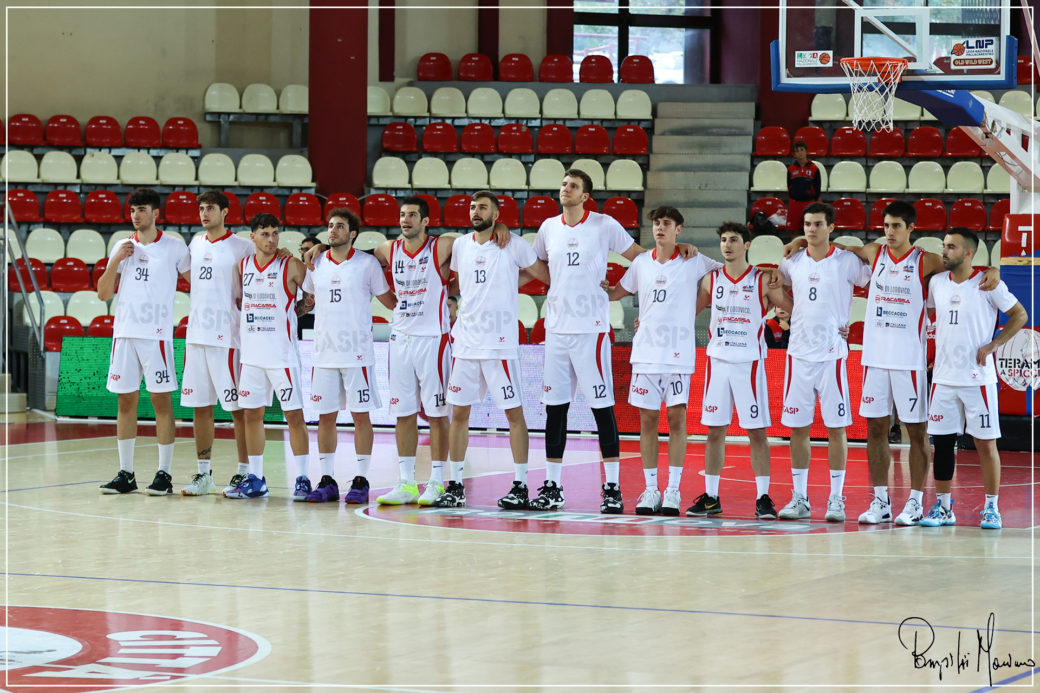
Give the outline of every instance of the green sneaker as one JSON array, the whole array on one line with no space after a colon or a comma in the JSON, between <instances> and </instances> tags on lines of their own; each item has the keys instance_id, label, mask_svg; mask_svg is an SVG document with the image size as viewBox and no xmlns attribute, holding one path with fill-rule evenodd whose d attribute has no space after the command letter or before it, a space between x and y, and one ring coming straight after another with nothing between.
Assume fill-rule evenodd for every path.
<instances>
[{"instance_id":1,"label":"green sneaker","mask_svg":"<svg viewBox=\"0 0 1040 693\"><path fill-rule=\"evenodd\" d=\"M193 476L192 482L180 490L183 496L200 496L215 493L216 489L211 473L198 473Z\"/></svg>"},{"instance_id":2,"label":"green sneaker","mask_svg":"<svg viewBox=\"0 0 1040 693\"><path fill-rule=\"evenodd\" d=\"M445 492L445 488L441 483L431 480L426 485L423 492L419 497L417 502L421 506L433 506L436 500Z\"/></svg>"},{"instance_id":3,"label":"green sneaker","mask_svg":"<svg viewBox=\"0 0 1040 693\"><path fill-rule=\"evenodd\" d=\"M419 502L419 491L416 483L407 484L402 481L390 491L376 498L377 503L383 505L394 505L413 504Z\"/></svg>"}]
</instances>

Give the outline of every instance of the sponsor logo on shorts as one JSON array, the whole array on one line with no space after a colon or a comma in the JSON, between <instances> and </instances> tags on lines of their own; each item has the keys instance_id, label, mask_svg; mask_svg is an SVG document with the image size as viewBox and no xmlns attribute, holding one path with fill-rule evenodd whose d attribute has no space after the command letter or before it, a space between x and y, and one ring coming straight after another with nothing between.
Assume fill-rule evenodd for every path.
<instances>
[{"instance_id":1,"label":"sponsor logo on shorts","mask_svg":"<svg viewBox=\"0 0 1040 693\"><path fill-rule=\"evenodd\" d=\"M788 414L796 414L799 412L799 408L795 407L789 407L785 406L783 410L783 413Z\"/></svg>"},{"instance_id":2,"label":"sponsor logo on shorts","mask_svg":"<svg viewBox=\"0 0 1040 693\"><path fill-rule=\"evenodd\" d=\"M704 405L704 411L710 413L714 413L718 411L719 407L716 405Z\"/></svg>"},{"instance_id":3,"label":"sponsor logo on shorts","mask_svg":"<svg viewBox=\"0 0 1040 693\"><path fill-rule=\"evenodd\" d=\"M632 388L632 392L638 395L644 396L648 394L649 390L641 387L633 386Z\"/></svg>"},{"instance_id":4,"label":"sponsor logo on shorts","mask_svg":"<svg viewBox=\"0 0 1040 693\"><path fill-rule=\"evenodd\" d=\"M312 402L320 402L322 398L320 395L318 395L312 394L310 398Z\"/></svg>"},{"instance_id":5,"label":"sponsor logo on shorts","mask_svg":"<svg viewBox=\"0 0 1040 693\"><path fill-rule=\"evenodd\" d=\"M400 403L400 399L395 397L391 397L390 402L391 406L396 405Z\"/></svg>"},{"instance_id":6,"label":"sponsor logo on shorts","mask_svg":"<svg viewBox=\"0 0 1040 693\"><path fill-rule=\"evenodd\" d=\"M190 395L193 393L193 389L189 388L183 388L181 392L184 396Z\"/></svg>"},{"instance_id":7,"label":"sponsor logo on shorts","mask_svg":"<svg viewBox=\"0 0 1040 693\"><path fill-rule=\"evenodd\" d=\"M463 389L459 386L455 385L451 385L450 387L449 385L449 390L454 393L459 393Z\"/></svg>"},{"instance_id":8,"label":"sponsor logo on shorts","mask_svg":"<svg viewBox=\"0 0 1040 693\"><path fill-rule=\"evenodd\" d=\"M929 421L937 422L941 422L944 418L943 415L939 414L930 414L928 418Z\"/></svg>"},{"instance_id":9,"label":"sponsor logo on shorts","mask_svg":"<svg viewBox=\"0 0 1040 693\"><path fill-rule=\"evenodd\" d=\"M871 403L876 399L873 397L867 396L863 396L861 401L868 404Z\"/></svg>"},{"instance_id":10,"label":"sponsor logo on shorts","mask_svg":"<svg viewBox=\"0 0 1040 693\"><path fill-rule=\"evenodd\" d=\"M112 374L111 376L110 374L110 379L117 381L119 380L121 376L117 374Z\"/></svg>"},{"instance_id":11,"label":"sponsor logo on shorts","mask_svg":"<svg viewBox=\"0 0 1040 693\"><path fill-rule=\"evenodd\" d=\"M238 394L242 397L246 397L250 396L251 392L246 390L240 389Z\"/></svg>"}]
</instances>

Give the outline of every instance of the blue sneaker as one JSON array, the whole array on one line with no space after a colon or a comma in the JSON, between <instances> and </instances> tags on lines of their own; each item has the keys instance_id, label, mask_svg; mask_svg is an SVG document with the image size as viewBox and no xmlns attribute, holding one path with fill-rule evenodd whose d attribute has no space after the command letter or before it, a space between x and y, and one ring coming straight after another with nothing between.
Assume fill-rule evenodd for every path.
<instances>
[{"instance_id":1,"label":"blue sneaker","mask_svg":"<svg viewBox=\"0 0 1040 693\"><path fill-rule=\"evenodd\" d=\"M306 501L312 490L312 486L308 477L301 475L296 478L294 490L292 494L292 501Z\"/></svg>"},{"instance_id":2,"label":"blue sneaker","mask_svg":"<svg viewBox=\"0 0 1040 693\"><path fill-rule=\"evenodd\" d=\"M240 484L231 491L224 494L228 498L234 498L238 499L267 497L268 493L268 489L266 483L266 478L259 478L250 473Z\"/></svg>"},{"instance_id":3,"label":"blue sneaker","mask_svg":"<svg viewBox=\"0 0 1040 693\"><path fill-rule=\"evenodd\" d=\"M956 519L952 509L953 501L951 498L951 507L947 509L942 508L941 502L937 501L928 514L919 521L919 526L929 527L933 527L955 525Z\"/></svg>"},{"instance_id":4,"label":"blue sneaker","mask_svg":"<svg viewBox=\"0 0 1040 693\"><path fill-rule=\"evenodd\" d=\"M983 518L979 526L983 529L1002 529L1002 519L998 510L991 504L986 504L981 514Z\"/></svg>"}]
</instances>

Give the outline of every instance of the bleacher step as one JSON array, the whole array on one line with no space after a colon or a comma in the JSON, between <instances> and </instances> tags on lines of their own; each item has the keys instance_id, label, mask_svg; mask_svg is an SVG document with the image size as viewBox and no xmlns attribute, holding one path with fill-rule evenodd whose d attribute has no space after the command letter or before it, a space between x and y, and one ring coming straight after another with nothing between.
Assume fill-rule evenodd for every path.
<instances>
[{"instance_id":1,"label":"bleacher step","mask_svg":"<svg viewBox=\"0 0 1040 693\"><path fill-rule=\"evenodd\" d=\"M741 154L750 155L753 147L753 139L752 135L740 136L677 135L660 135L653 135L652 151L656 153L676 154L680 153L695 154Z\"/></svg>"},{"instance_id":2,"label":"bleacher step","mask_svg":"<svg viewBox=\"0 0 1040 693\"><path fill-rule=\"evenodd\" d=\"M658 102L656 112L657 118L719 118L754 119L756 103L752 102Z\"/></svg>"},{"instance_id":3,"label":"bleacher step","mask_svg":"<svg viewBox=\"0 0 1040 693\"><path fill-rule=\"evenodd\" d=\"M661 135L688 135L727 136L742 135L751 136L755 134L754 121L750 119L734 118L665 118L659 117L654 120L654 133Z\"/></svg>"},{"instance_id":4,"label":"bleacher step","mask_svg":"<svg viewBox=\"0 0 1040 693\"><path fill-rule=\"evenodd\" d=\"M12 417L25 414L28 408L27 397L26 393L7 393L0 395L3 399L3 404L0 404L0 414L6 418Z\"/></svg>"},{"instance_id":5,"label":"bleacher step","mask_svg":"<svg viewBox=\"0 0 1040 693\"><path fill-rule=\"evenodd\" d=\"M666 171L662 172L651 170L647 176L647 188L673 187L691 190L734 190L747 185L748 174L746 171L737 172L699 171Z\"/></svg>"},{"instance_id":6,"label":"bleacher step","mask_svg":"<svg viewBox=\"0 0 1040 693\"><path fill-rule=\"evenodd\" d=\"M727 190L690 190L686 188L661 187L663 188L648 188L644 195L644 207L651 208L660 205L669 205L681 207L679 203L689 205L697 209L716 208L722 208L729 209L747 207L747 188Z\"/></svg>"},{"instance_id":7,"label":"bleacher step","mask_svg":"<svg viewBox=\"0 0 1040 693\"><path fill-rule=\"evenodd\" d=\"M743 154L713 154L709 155L682 153L655 153L650 156L649 169L654 172L681 171L699 171L740 172L748 176L751 169L750 158Z\"/></svg>"}]
</instances>

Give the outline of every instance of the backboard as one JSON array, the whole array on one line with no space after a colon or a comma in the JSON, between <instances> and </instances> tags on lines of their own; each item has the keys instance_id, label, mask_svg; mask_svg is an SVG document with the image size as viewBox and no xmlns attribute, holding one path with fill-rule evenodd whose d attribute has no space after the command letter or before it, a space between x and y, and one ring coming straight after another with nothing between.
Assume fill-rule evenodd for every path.
<instances>
[{"instance_id":1,"label":"backboard","mask_svg":"<svg viewBox=\"0 0 1040 693\"><path fill-rule=\"evenodd\" d=\"M823 93L849 91L849 84L839 63L845 57L876 56L906 58L909 63L898 89L938 90L1009 89L1016 85L1017 40L1009 34L1010 4L1003 0L780 0L779 38L771 46L773 90Z\"/></svg>"}]
</instances>

